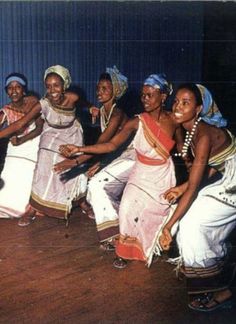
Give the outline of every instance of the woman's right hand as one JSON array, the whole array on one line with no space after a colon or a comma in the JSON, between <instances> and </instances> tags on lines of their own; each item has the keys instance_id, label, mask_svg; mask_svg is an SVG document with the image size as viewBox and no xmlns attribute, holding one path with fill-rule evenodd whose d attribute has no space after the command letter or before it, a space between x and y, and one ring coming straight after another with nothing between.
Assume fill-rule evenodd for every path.
<instances>
[{"instance_id":1,"label":"woman's right hand","mask_svg":"<svg viewBox=\"0 0 236 324\"><path fill-rule=\"evenodd\" d=\"M60 145L59 150L60 153L64 156L68 158L71 157L77 153L80 152L80 147L77 146L72 144L69 144L65 145Z\"/></svg>"},{"instance_id":2,"label":"woman's right hand","mask_svg":"<svg viewBox=\"0 0 236 324\"><path fill-rule=\"evenodd\" d=\"M170 245L172 241L172 237L170 231L167 227L164 227L162 231L162 233L159 239L159 241L161 248L165 251L169 250L170 249Z\"/></svg>"},{"instance_id":3,"label":"woman's right hand","mask_svg":"<svg viewBox=\"0 0 236 324\"><path fill-rule=\"evenodd\" d=\"M100 109L95 106L93 106L89 108L89 111L92 116L92 124L95 124L96 120L100 113Z\"/></svg>"}]
</instances>

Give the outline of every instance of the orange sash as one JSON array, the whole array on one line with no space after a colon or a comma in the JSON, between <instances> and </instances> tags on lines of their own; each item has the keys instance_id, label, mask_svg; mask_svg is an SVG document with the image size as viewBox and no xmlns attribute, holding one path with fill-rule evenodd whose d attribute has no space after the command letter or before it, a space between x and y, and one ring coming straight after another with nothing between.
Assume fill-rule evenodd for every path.
<instances>
[{"instance_id":1,"label":"orange sash","mask_svg":"<svg viewBox=\"0 0 236 324\"><path fill-rule=\"evenodd\" d=\"M140 118L142 122L143 126L144 135L147 141L150 145L150 146L154 148L158 154L166 160L170 155L171 154L169 154L175 143L176 142L172 139L165 133L162 130L156 122L149 114L145 112L140 115Z\"/></svg>"}]
</instances>

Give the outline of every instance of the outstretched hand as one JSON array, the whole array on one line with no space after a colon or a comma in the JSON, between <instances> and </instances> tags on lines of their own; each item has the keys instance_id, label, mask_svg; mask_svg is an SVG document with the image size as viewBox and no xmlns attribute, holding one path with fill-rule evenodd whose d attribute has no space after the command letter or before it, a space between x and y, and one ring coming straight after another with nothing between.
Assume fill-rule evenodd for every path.
<instances>
[{"instance_id":1,"label":"outstretched hand","mask_svg":"<svg viewBox=\"0 0 236 324\"><path fill-rule=\"evenodd\" d=\"M96 163L89 168L87 172L87 176L90 178L94 176L96 172L100 169L101 165L101 164L102 163L98 162Z\"/></svg>"},{"instance_id":2,"label":"outstretched hand","mask_svg":"<svg viewBox=\"0 0 236 324\"><path fill-rule=\"evenodd\" d=\"M170 230L165 227L164 227L162 231L162 233L159 239L159 244L160 242L161 248L165 251L166 251L170 249L170 245L172 241L173 240L171 235Z\"/></svg>"},{"instance_id":3,"label":"outstretched hand","mask_svg":"<svg viewBox=\"0 0 236 324\"><path fill-rule=\"evenodd\" d=\"M64 160L54 165L53 168L54 172L59 174L74 167L75 167L76 163L74 159L64 159Z\"/></svg>"},{"instance_id":4,"label":"outstretched hand","mask_svg":"<svg viewBox=\"0 0 236 324\"><path fill-rule=\"evenodd\" d=\"M78 146L72 144L69 144L65 145L60 145L59 150L60 153L64 156L68 158L71 157L80 151Z\"/></svg>"},{"instance_id":5,"label":"outstretched hand","mask_svg":"<svg viewBox=\"0 0 236 324\"><path fill-rule=\"evenodd\" d=\"M164 198L171 204L172 204L176 203L177 199L183 194L183 190L182 190L181 186L175 186L177 187L173 187L167 190L164 194Z\"/></svg>"}]
</instances>

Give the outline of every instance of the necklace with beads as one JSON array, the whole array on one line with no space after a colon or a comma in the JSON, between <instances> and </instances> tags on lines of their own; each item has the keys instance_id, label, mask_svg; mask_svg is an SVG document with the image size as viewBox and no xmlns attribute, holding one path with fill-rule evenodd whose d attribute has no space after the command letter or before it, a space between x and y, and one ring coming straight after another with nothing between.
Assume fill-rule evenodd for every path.
<instances>
[{"instance_id":1,"label":"necklace with beads","mask_svg":"<svg viewBox=\"0 0 236 324\"><path fill-rule=\"evenodd\" d=\"M103 121L104 127L106 129L109 123L111 116L116 105L116 104L115 102L112 106L108 115L106 113L105 108L103 105L101 108L101 113L102 111L101 117Z\"/></svg>"},{"instance_id":2,"label":"necklace with beads","mask_svg":"<svg viewBox=\"0 0 236 324\"><path fill-rule=\"evenodd\" d=\"M199 122L200 122L201 118L200 116L194 123L194 124L191 131L187 131L186 134L183 147L181 153L175 153L174 156L185 157L187 154L189 147L190 146L194 135Z\"/></svg>"}]
</instances>

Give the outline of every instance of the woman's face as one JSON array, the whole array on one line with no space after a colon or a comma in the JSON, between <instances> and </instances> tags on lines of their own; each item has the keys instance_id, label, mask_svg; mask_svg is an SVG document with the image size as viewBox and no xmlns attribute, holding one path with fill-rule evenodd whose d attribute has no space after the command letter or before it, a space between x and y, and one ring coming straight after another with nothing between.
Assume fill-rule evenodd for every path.
<instances>
[{"instance_id":1,"label":"woman's face","mask_svg":"<svg viewBox=\"0 0 236 324\"><path fill-rule=\"evenodd\" d=\"M103 104L113 100L114 98L113 92L113 88L112 83L108 80L100 80L98 83L96 91L97 98L99 102Z\"/></svg>"},{"instance_id":2,"label":"woman's face","mask_svg":"<svg viewBox=\"0 0 236 324\"><path fill-rule=\"evenodd\" d=\"M45 85L47 93L47 96L50 101L55 104L57 104L61 103L62 97L63 99L64 89L64 85L63 81L60 76L59 76L55 74L50 74L45 80Z\"/></svg>"},{"instance_id":3,"label":"woman's face","mask_svg":"<svg viewBox=\"0 0 236 324\"><path fill-rule=\"evenodd\" d=\"M141 98L141 100L143 104L143 106L146 112L151 112L155 110L160 107L165 100L166 99L166 95L162 93L161 93L159 89L156 89L150 86L144 85L142 89Z\"/></svg>"},{"instance_id":4,"label":"woman's face","mask_svg":"<svg viewBox=\"0 0 236 324\"><path fill-rule=\"evenodd\" d=\"M179 123L184 123L193 120L193 122L196 118L196 117L201 110L201 106L197 106L196 100L195 96L193 92L187 89L180 89L176 94L174 102L172 108L172 110L174 114L175 120Z\"/></svg>"},{"instance_id":5,"label":"woman's face","mask_svg":"<svg viewBox=\"0 0 236 324\"><path fill-rule=\"evenodd\" d=\"M18 103L23 99L24 95L24 89L22 85L16 81L11 81L7 88L7 93L9 97L13 103Z\"/></svg>"}]
</instances>

